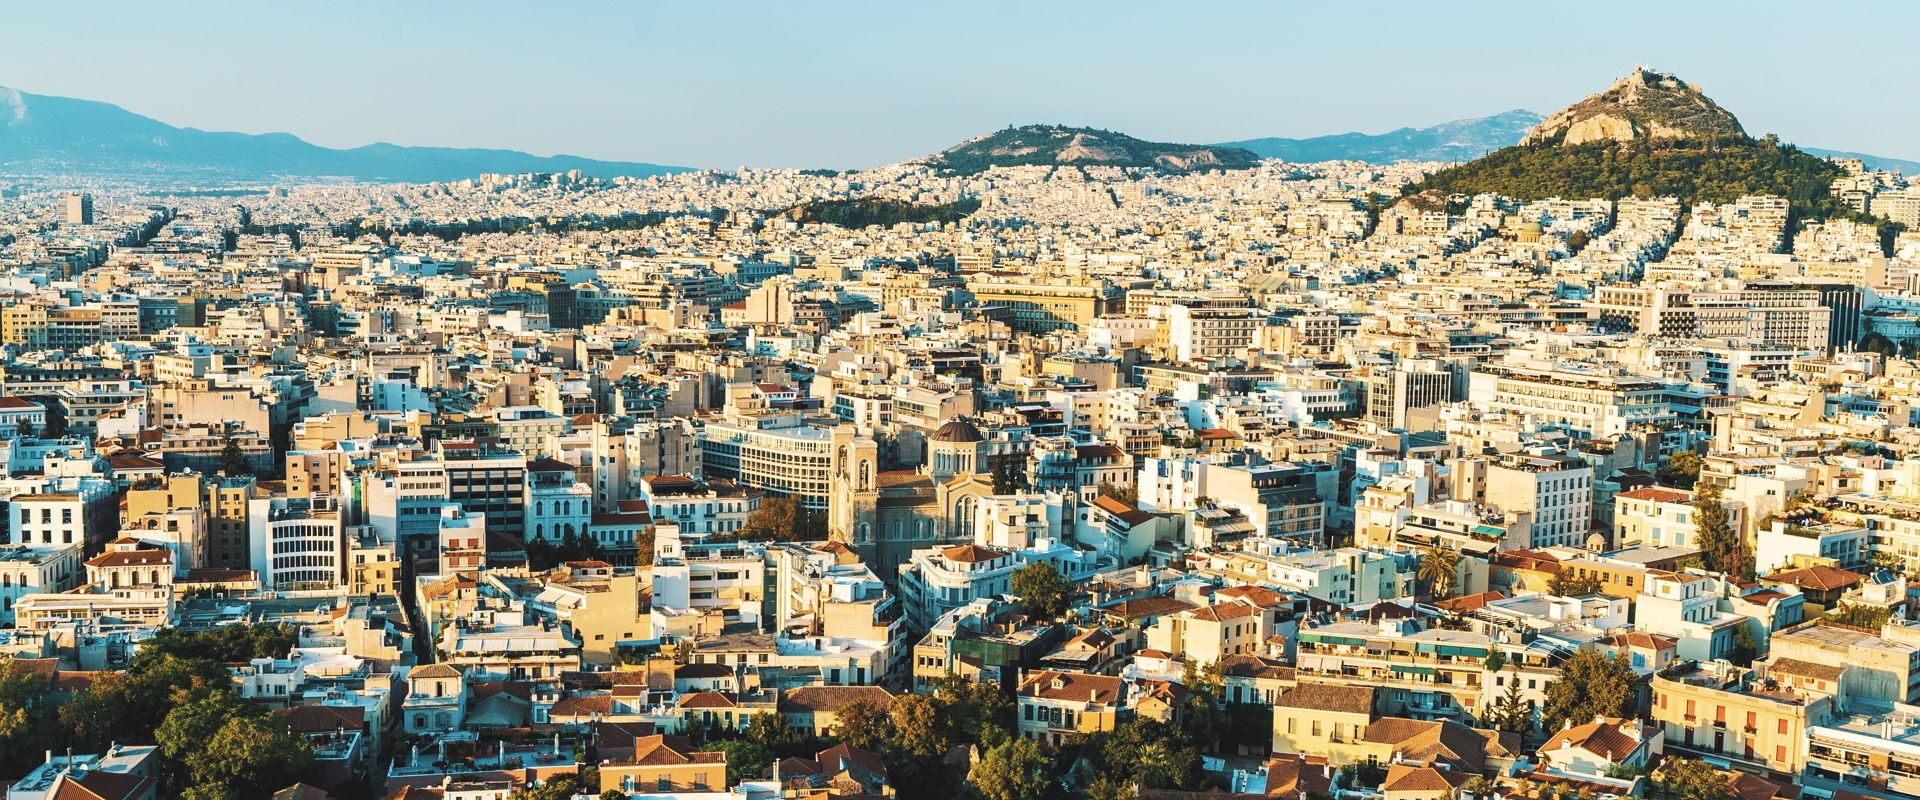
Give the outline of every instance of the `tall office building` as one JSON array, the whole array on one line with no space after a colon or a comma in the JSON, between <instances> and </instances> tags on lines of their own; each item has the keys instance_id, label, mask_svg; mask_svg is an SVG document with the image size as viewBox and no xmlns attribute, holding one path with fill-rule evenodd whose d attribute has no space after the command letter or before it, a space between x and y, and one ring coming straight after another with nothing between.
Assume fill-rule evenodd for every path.
<instances>
[{"instance_id":1,"label":"tall office building","mask_svg":"<svg viewBox=\"0 0 1920 800\"><path fill-rule=\"evenodd\" d=\"M90 195L83 193L75 193L64 196L62 200L63 216L64 223L68 225L90 225L94 223L93 201Z\"/></svg>"},{"instance_id":2,"label":"tall office building","mask_svg":"<svg viewBox=\"0 0 1920 800\"><path fill-rule=\"evenodd\" d=\"M1408 427L1408 411L1444 404L1456 400L1455 375L1447 365L1434 360L1419 360L1400 363L1390 368L1379 368L1361 378L1365 393L1365 409L1367 418L1384 426L1403 429Z\"/></svg>"}]
</instances>

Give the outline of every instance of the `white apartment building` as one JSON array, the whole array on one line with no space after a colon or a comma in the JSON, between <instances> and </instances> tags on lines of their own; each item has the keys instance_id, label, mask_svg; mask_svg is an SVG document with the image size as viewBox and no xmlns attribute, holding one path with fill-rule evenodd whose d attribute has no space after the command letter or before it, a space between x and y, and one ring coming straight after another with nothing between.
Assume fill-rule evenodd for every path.
<instances>
[{"instance_id":1,"label":"white apartment building","mask_svg":"<svg viewBox=\"0 0 1920 800\"><path fill-rule=\"evenodd\" d=\"M908 563L900 566L898 584L909 618L918 628L925 628L949 612L978 600L1010 592L1011 575L1022 563L1010 552L972 543L916 550Z\"/></svg>"},{"instance_id":2,"label":"white apartment building","mask_svg":"<svg viewBox=\"0 0 1920 800\"><path fill-rule=\"evenodd\" d=\"M330 498L311 499L305 498L266 497L250 500L248 512L251 566L263 587L278 590L335 590L347 585L346 564L347 543L338 510L332 507Z\"/></svg>"},{"instance_id":3,"label":"white apartment building","mask_svg":"<svg viewBox=\"0 0 1920 800\"><path fill-rule=\"evenodd\" d=\"M1258 310L1246 308L1215 308L1172 305L1167 308L1167 340L1176 360L1184 362L1209 362L1228 357L1244 357L1247 351L1254 346L1262 321Z\"/></svg>"},{"instance_id":4,"label":"white apartment building","mask_svg":"<svg viewBox=\"0 0 1920 800\"><path fill-rule=\"evenodd\" d=\"M52 492L17 495L9 500L9 541L16 544L37 545L71 545L84 544L86 540L86 526L89 498L79 492Z\"/></svg>"},{"instance_id":5,"label":"white apartment building","mask_svg":"<svg viewBox=\"0 0 1920 800\"><path fill-rule=\"evenodd\" d=\"M1698 549L1698 536L1692 492L1662 487L1647 487L1615 495L1613 547L1628 547L1636 544L1687 549ZM1745 529L1746 506L1738 501L1722 500L1729 514L1729 527L1737 532Z\"/></svg>"},{"instance_id":6,"label":"white apartment building","mask_svg":"<svg viewBox=\"0 0 1920 800\"><path fill-rule=\"evenodd\" d=\"M690 477L673 475L654 475L643 478L639 484L639 497L646 501L654 520L670 520L678 524L683 537L691 539L712 534L739 531L758 506L765 493L727 481L711 483L698 481Z\"/></svg>"},{"instance_id":7,"label":"white apartment building","mask_svg":"<svg viewBox=\"0 0 1920 800\"><path fill-rule=\"evenodd\" d=\"M561 542L569 536L582 537L587 535L592 515L593 492L591 486L575 481L575 466L549 458L542 458L527 464L524 505L526 510L524 534L526 541Z\"/></svg>"},{"instance_id":8,"label":"white apartment building","mask_svg":"<svg viewBox=\"0 0 1920 800\"><path fill-rule=\"evenodd\" d=\"M0 548L0 624L11 626L15 624L14 609L19 598L31 594L64 592L79 584L82 576L79 545L26 546L18 545Z\"/></svg>"},{"instance_id":9,"label":"white apartment building","mask_svg":"<svg viewBox=\"0 0 1920 800\"><path fill-rule=\"evenodd\" d=\"M477 570L486 564L488 518L483 514L470 514L457 504L448 503L440 506L437 519L436 538L438 557L438 574L444 576L457 572Z\"/></svg>"},{"instance_id":10,"label":"white apartment building","mask_svg":"<svg viewBox=\"0 0 1920 800\"><path fill-rule=\"evenodd\" d=\"M1486 473L1485 503L1509 512L1531 513L1530 547L1583 547L1592 533L1592 468L1587 462L1572 456L1557 454L1515 455L1489 466Z\"/></svg>"},{"instance_id":11,"label":"white apartment building","mask_svg":"<svg viewBox=\"0 0 1920 800\"><path fill-rule=\"evenodd\" d=\"M1576 369L1566 365L1553 368L1518 367L1503 365L1486 365L1470 374L1469 401L1484 411L1502 411L1537 426L1560 427L1582 435L1599 438L1623 435L1632 425L1670 422L1676 417L1667 401L1667 386L1656 380L1624 374L1606 374L1594 369Z\"/></svg>"},{"instance_id":12,"label":"white apartment building","mask_svg":"<svg viewBox=\"0 0 1920 800\"><path fill-rule=\"evenodd\" d=\"M531 458L536 456L551 455L555 452L554 439L572 431L572 426L570 418L558 416L538 406L513 406L495 409L494 421L498 425L500 438L505 446Z\"/></svg>"},{"instance_id":13,"label":"white apartment building","mask_svg":"<svg viewBox=\"0 0 1920 800\"><path fill-rule=\"evenodd\" d=\"M706 478L732 478L748 486L763 488L780 495L798 497L809 510L825 511L834 471L832 434L828 430L801 425L799 415L774 415L757 419L708 422L699 436Z\"/></svg>"}]
</instances>

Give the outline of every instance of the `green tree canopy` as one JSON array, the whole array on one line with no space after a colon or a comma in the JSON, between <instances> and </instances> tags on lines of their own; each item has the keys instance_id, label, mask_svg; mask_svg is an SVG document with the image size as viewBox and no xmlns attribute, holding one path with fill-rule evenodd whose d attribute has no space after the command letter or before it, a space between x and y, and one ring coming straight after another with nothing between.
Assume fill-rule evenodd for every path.
<instances>
[{"instance_id":1,"label":"green tree canopy","mask_svg":"<svg viewBox=\"0 0 1920 800\"><path fill-rule=\"evenodd\" d=\"M1523 697L1520 676L1517 669L1506 677L1506 688L1489 710L1484 722L1495 729L1523 734L1531 733L1533 726L1533 709Z\"/></svg>"},{"instance_id":2,"label":"green tree canopy","mask_svg":"<svg viewBox=\"0 0 1920 800\"><path fill-rule=\"evenodd\" d=\"M223 474L229 476L252 475L253 469L251 460L245 455L238 442L232 435L228 434L224 438L224 442L219 458L220 468Z\"/></svg>"},{"instance_id":3,"label":"green tree canopy","mask_svg":"<svg viewBox=\"0 0 1920 800\"><path fill-rule=\"evenodd\" d=\"M842 742L861 749L877 752L880 748L894 733L889 715L876 704L866 701L859 701L843 707L837 712L837 722L830 735Z\"/></svg>"},{"instance_id":4,"label":"green tree canopy","mask_svg":"<svg viewBox=\"0 0 1920 800\"><path fill-rule=\"evenodd\" d=\"M1545 690L1546 700L1542 710L1542 723L1547 730L1558 730L1566 721L1581 725L1597 716L1622 717L1630 715L1633 710L1638 676L1624 657L1611 658L1591 650L1580 650L1563 664L1560 678L1548 684Z\"/></svg>"},{"instance_id":5,"label":"green tree canopy","mask_svg":"<svg viewBox=\"0 0 1920 800\"><path fill-rule=\"evenodd\" d=\"M1416 573L1416 579L1428 585L1430 594L1437 599L1444 599L1453 596L1458 576L1459 552L1442 541L1435 540L1421 556Z\"/></svg>"},{"instance_id":6,"label":"green tree canopy","mask_svg":"<svg viewBox=\"0 0 1920 800\"><path fill-rule=\"evenodd\" d=\"M1666 462L1667 473L1682 487L1689 487L1693 486L1699 475L1704 462L1699 454L1690 450L1680 450L1669 455Z\"/></svg>"},{"instance_id":7,"label":"green tree canopy","mask_svg":"<svg viewBox=\"0 0 1920 800\"><path fill-rule=\"evenodd\" d=\"M51 732L41 721L43 714L49 714L46 679L17 659L7 658L0 665L0 763L13 774L21 774L43 761L45 747L51 743Z\"/></svg>"},{"instance_id":8,"label":"green tree canopy","mask_svg":"<svg viewBox=\"0 0 1920 800\"><path fill-rule=\"evenodd\" d=\"M1021 599L1023 605L1030 614L1040 619L1055 619L1066 611L1068 606L1067 597L1072 588L1062 573L1050 562L1034 562L1022 567L1013 574L1010 584L1011 591Z\"/></svg>"},{"instance_id":9,"label":"green tree canopy","mask_svg":"<svg viewBox=\"0 0 1920 800\"><path fill-rule=\"evenodd\" d=\"M793 497L765 497L738 531L712 537L713 541L816 541L828 538L823 515L807 510L800 499Z\"/></svg>"},{"instance_id":10,"label":"green tree canopy","mask_svg":"<svg viewBox=\"0 0 1920 800\"><path fill-rule=\"evenodd\" d=\"M1041 800L1047 795L1050 782L1048 775L1048 762L1040 753L1037 743L1029 739L1015 738L987 750L972 772L973 788L986 800Z\"/></svg>"},{"instance_id":11,"label":"green tree canopy","mask_svg":"<svg viewBox=\"0 0 1920 800\"><path fill-rule=\"evenodd\" d=\"M1730 787L1728 774L1700 760L1676 756L1670 756L1662 761L1657 782L1667 796L1683 800L1732 800L1735 796Z\"/></svg>"},{"instance_id":12,"label":"green tree canopy","mask_svg":"<svg viewBox=\"0 0 1920 800\"><path fill-rule=\"evenodd\" d=\"M312 753L305 740L289 731L282 720L226 689L201 689L169 712L154 733L162 755L175 767L174 778L182 786L223 786L236 788L245 797L263 796L298 780L311 763Z\"/></svg>"},{"instance_id":13,"label":"green tree canopy","mask_svg":"<svg viewBox=\"0 0 1920 800\"><path fill-rule=\"evenodd\" d=\"M720 739L710 741L705 745L706 749L727 752L727 776L730 784L736 784L741 780L758 776L775 761L775 753L765 746L747 739Z\"/></svg>"}]
</instances>

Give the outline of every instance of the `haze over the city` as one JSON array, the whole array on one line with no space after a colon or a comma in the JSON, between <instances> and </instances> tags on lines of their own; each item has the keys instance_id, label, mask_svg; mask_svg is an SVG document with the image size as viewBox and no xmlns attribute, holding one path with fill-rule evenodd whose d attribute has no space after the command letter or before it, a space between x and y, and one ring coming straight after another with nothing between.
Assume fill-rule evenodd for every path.
<instances>
[{"instance_id":1,"label":"haze over the city","mask_svg":"<svg viewBox=\"0 0 1920 800\"><path fill-rule=\"evenodd\" d=\"M1758 133L1774 132L1791 141L1894 157L1920 158L1920 104L1905 102L1920 53L1898 39L1920 29L1920 10L1898 3L1618 3L1586 9L1579 20L1545 20L1506 3L1390 3L1362 11L1342 3L687 3L322 2L318 3L6 3L0 13L0 87L109 102L178 126L253 133L284 131L332 148L373 143L503 148L685 166L868 167L921 155L1009 124L1053 123L1114 129L1155 141L1202 142L1387 130L1525 108L1544 113L1585 92L1595 76L1621 74L1640 62L1707 84Z\"/></svg>"},{"instance_id":2,"label":"haze over the city","mask_svg":"<svg viewBox=\"0 0 1920 800\"><path fill-rule=\"evenodd\" d=\"M1911 8L1860 4L668 3L664 2L0 3L0 796L19 800L1920 800L1920 159Z\"/></svg>"}]
</instances>

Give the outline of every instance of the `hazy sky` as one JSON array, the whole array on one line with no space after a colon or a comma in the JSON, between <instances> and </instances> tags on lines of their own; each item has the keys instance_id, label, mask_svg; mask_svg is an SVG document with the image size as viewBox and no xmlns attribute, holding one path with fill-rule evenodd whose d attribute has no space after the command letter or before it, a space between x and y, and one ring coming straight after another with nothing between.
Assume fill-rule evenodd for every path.
<instances>
[{"instance_id":1,"label":"hazy sky","mask_svg":"<svg viewBox=\"0 0 1920 800\"><path fill-rule=\"evenodd\" d=\"M1536 4L1455 2L945 2L498 2L357 1L128 3L0 0L0 87L110 102L175 125L255 133L281 130L333 148L373 143L491 147L689 166L862 167L914 157L1010 124L1058 123L1108 128L1155 140L1196 142L1393 129L1522 108L1550 113L1643 63L1700 84L1755 134L1774 132L1799 144L1920 160L1920 50L1912 47L1920 7L1908 2Z\"/></svg>"}]
</instances>

